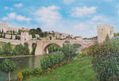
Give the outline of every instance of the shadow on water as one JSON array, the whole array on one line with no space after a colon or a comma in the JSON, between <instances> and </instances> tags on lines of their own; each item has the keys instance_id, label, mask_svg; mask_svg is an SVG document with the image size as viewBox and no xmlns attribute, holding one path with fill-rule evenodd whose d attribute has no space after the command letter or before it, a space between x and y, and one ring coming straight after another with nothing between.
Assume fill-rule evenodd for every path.
<instances>
[{"instance_id":1,"label":"shadow on water","mask_svg":"<svg viewBox=\"0 0 119 81\"><path fill-rule=\"evenodd\" d=\"M15 62L17 66L17 67L16 71L11 74L11 78L14 79L17 77L18 72L20 72L24 70L25 69L30 69L40 66L40 60L41 56L33 56L29 57L23 57L11 58L11 60ZM9 76L5 73L0 71L0 81L6 81L8 77ZM1 63L3 59L0 59L0 63Z\"/></svg>"}]
</instances>

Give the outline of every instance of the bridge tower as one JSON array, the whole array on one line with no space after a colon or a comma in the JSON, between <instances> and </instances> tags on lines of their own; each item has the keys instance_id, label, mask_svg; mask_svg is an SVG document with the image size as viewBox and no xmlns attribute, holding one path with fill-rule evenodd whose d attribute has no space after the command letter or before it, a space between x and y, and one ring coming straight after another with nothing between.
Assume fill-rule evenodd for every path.
<instances>
[{"instance_id":1,"label":"bridge tower","mask_svg":"<svg viewBox=\"0 0 119 81\"><path fill-rule=\"evenodd\" d=\"M107 36L108 36L110 40L114 35L114 27L113 27L109 25L99 25L97 26L98 32L98 43L101 43L105 41Z\"/></svg>"}]
</instances>

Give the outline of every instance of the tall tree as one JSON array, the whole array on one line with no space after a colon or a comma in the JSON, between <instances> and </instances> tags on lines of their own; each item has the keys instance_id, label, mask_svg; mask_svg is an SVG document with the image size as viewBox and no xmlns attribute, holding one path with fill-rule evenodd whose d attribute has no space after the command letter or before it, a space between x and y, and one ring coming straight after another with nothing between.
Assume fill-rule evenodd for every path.
<instances>
[{"instance_id":1,"label":"tall tree","mask_svg":"<svg viewBox=\"0 0 119 81\"><path fill-rule=\"evenodd\" d=\"M9 60L10 59L5 59L2 63L1 65L0 63L0 70L4 72L8 73L8 81L12 80L11 79L11 75L10 77L11 72L15 71L16 67L16 66L13 61Z\"/></svg>"}]
</instances>

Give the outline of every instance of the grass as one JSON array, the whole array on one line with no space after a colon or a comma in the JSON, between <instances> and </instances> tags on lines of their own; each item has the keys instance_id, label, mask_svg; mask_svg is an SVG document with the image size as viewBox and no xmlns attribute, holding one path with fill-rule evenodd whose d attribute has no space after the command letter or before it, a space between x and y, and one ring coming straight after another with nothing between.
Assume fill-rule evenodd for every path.
<instances>
[{"instance_id":1,"label":"grass","mask_svg":"<svg viewBox=\"0 0 119 81\"><path fill-rule=\"evenodd\" d=\"M88 57L81 57L83 58L78 58L74 60L70 63L59 68L55 70L51 73L50 73L45 76L43 76L31 78L27 81L97 81L95 72L93 70L91 62L92 59Z\"/></svg>"}]
</instances>

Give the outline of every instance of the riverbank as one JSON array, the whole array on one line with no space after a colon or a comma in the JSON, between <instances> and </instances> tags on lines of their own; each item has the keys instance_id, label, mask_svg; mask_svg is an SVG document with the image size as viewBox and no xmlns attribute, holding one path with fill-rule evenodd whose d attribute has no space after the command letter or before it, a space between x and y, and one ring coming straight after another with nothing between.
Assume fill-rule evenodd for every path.
<instances>
[{"instance_id":1,"label":"riverbank","mask_svg":"<svg viewBox=\"0 0 119 81\"><path fill-rule=\"evenodd\" d=\"M91 62L92 60L93 59L87 56L86 56L84 57L77 58L70 63L59 68L55 70L51 73L48 74L44 76L40 76L32 78L31 78L28 80L26 81L97 81L96 74L93 69L92 66Z\"/></svg>"},{"instance_id":2,"label":"riverbank","mask_svg":"<svg viewBox=\"0 0 119 81\"><path fill-rule=\"evenodd\" d=\"M27 57L31 57L35 55L20 55L18 56L0 56L0 59L9 58L16 58Z\"/></svg>"}]
</instances>

